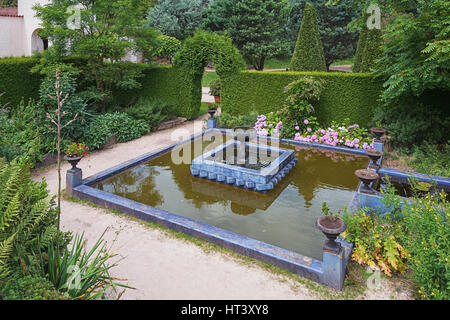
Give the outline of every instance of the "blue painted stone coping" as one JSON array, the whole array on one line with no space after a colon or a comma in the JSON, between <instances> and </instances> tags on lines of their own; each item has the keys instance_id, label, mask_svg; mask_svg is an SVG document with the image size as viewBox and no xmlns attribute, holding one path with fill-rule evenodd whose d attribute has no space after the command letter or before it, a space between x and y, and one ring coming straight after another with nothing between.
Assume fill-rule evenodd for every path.
<instances>
[{"instance_id":1,"label":"blue painted stone coping","mask_svg":"<svg viewBox=\"0 0 450 320\"><path fill-rule=\"evenodd\" d=\"M205 240L230 249L244 255L267 262L336 289L342 290L346 266L351 256L353 245L343 240L336 240L341 243L342 249L338 255L323 251L323 262L294 252L216 227L182 216L128 199L89 186L163 154L170 151L174 148L189 142L212 130L225 134L229 130L217 129L209 129L178 143L141 156L123 163L82 180L81 184L73 188L72 195L94 202L107 208L116 209L140 219L160 224L164 226ZM342 152L344 148L317 145L312 147L331 149ZM291 143L295 140L285 140L281 142ZM357 150L350 150L354 153L363 154ZM346 147L344 152L349 152Z\"/></svg>"},{"instance_id":2,"label":"blue painted stone coping","mask_svg":"<svg viewBox=\"0 0 450 320\"><path fill-rule=\"evenodd\" d=\"M194 159L191 165L191 175L210 180L214 180L250 190L261 192L266 192L273 189L292 169L298 162L294 155L294 151L292 150L278 148L267 146L256 145L251 143L245 143L251 149L258 149L264 152L270 151L279 155L270 165L260 170L256 170L245 168L235 165L231 165L210 160L216 154L233 147L240 148L241 141L229 140L228 142L209 151Z\"/></svg>"}]
</instances>

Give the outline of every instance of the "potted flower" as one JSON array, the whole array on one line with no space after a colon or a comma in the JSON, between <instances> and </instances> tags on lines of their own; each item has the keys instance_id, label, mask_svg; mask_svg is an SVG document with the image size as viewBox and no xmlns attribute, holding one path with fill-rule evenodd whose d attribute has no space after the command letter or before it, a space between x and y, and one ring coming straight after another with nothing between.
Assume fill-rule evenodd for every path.
<instances>
[{"instance_id":1,"label":"potted flower","mask_svg":"<svg viewBox=\"0 0 450 320\"><path fill-rule=\"evenodd\" d=\"M76 166L81 159L85 156L86 156L88 151L89 151L89 147L82 143L72 143L66 148L65 153L64 160L68 161L72 166L72 169L77 169Z\"/></svg>"},{"instance_id":2,"label":"potted flower","mask_svg":"<svg viewBox=\"0 0 450 320\"><path fill-rule=\"evenodd\" d=\"M332 213L326 203L325 201L322 206L322 213L325 215L317 219L316 223L316 227L323 232L327 239L324 248L325 249L330 251L339 252L340 246L335 240L341 233L345 231L346 227L345 222L336 214Z\"/></svg>"},{"instance_id":3,"label":"potted flower","mask_svg":"<svg viewBox=\"0 0 450 320\"><path fill-rule=\"evenodd\" d=\"M214 79L210 84L210 89L209 94L213 96L214 96L215 102L216 103L220 103L220 98L221 84L220 79Z\"/></svg>"}]
</instances>

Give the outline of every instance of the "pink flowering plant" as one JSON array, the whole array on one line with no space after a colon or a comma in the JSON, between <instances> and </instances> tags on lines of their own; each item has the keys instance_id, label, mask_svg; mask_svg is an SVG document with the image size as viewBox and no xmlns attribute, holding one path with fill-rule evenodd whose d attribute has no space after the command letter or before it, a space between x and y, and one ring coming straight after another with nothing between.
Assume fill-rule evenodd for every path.
<instances>
[{"instance_id":1,"label":"pink flowering plant","mask_svg":"<svg viewBox=\"0 0 450 320\"><path fill-rule=\"evenodd\" d=\"M271 135L272 136L281 136L281 135L283 128L283 123L278 115L273 112L270 113L266 115L258 115L257 120L254 127L258 135L267 136Z\"/></svg>"},{"instance_id":2,"label":"pink flowering plant","mask_svg":"<svg viewBox=\"0 0 450 320\"><path fill-rule=\"evenodd\" d=\"M374 145L373 146L374 139L369 136L367 129L361 128L358 124L348 125L348 119L343 123L339 124L335 122L329 127L325 129L322 128L317 130L307 130L306 133L299 130L295 133L294 140L299 141L313 143L321 143L332 146L345 146L351 148L373 149Z\"/></svg>"}]
</instances>

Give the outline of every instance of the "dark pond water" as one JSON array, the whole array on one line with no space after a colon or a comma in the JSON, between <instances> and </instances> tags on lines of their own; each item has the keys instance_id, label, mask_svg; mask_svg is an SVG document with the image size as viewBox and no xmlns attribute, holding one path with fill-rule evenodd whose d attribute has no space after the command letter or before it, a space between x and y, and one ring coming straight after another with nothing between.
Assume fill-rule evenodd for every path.
<instances>
[{"instance_id":1,"label":"dark pond water","mask_svg":"<svg viewBox=\"0 0 450 320\"><path fill-rule=\"evenodd\" d=\"M293 149L299 162L296 166L273 190L264 194L194 177L190 174L190 164L175 165L169 152L103 181L93 186L102 190L199 221L259 240L317 259L322 261L322 248L325 237L315 226L316 219L321 216L321 205L325 200L333 212L349 205L359 181L354 174L354 170L367 167L368 158L349 154L332 152L324 149L307 148L282 143L281 148ZM190 143L188 148L179 153L191 159L201 154L198 148L194 148L194 143ZM210 151L218 143L199 142Z\"/></svg>"}]
</instances>

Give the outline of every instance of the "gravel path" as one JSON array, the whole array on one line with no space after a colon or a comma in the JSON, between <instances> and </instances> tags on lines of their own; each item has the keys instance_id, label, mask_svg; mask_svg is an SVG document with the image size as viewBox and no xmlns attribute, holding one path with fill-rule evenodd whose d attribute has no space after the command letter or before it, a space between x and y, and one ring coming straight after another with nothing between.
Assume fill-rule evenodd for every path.
<instances>
[{"instance_id":1,"label":"gravel path","mask_svg":"<svg viewBox=\"0 0 450 320\"><path fill-rule=\"evenodd\" d=\"M89 245L93 244L106 228L105 239L117 249L120 259L117 267L112 270L112 276L128 280L125 282L137 289L127 290L121 299L317 299L318 295L313 293L303 285L291 279L270 272L256 265L247 264L225 253L215 252L208 253L193 243L172 237L157 229L147 227L136 221L100 208L96 208L83 204L63 200L61 224L64 231L84 232ZM110 149L94 152L80 162L79 166L86 177L143 154L173 143L170 135L177 129L184 129L191 134L202 130L203 120L188 121L177 128L152 133L131 142L117 144ZM56 165L45 168L36 170L32 174L33 179L38 180L45 178L52 193L57 193L57 176ZM393 287L383 285L382 291L368 295L372 299L389 299L393 294ZM63 173L71 166L64 162ZM396 292L397 299L403 297Z\"/></svg>"}]
</instances>

